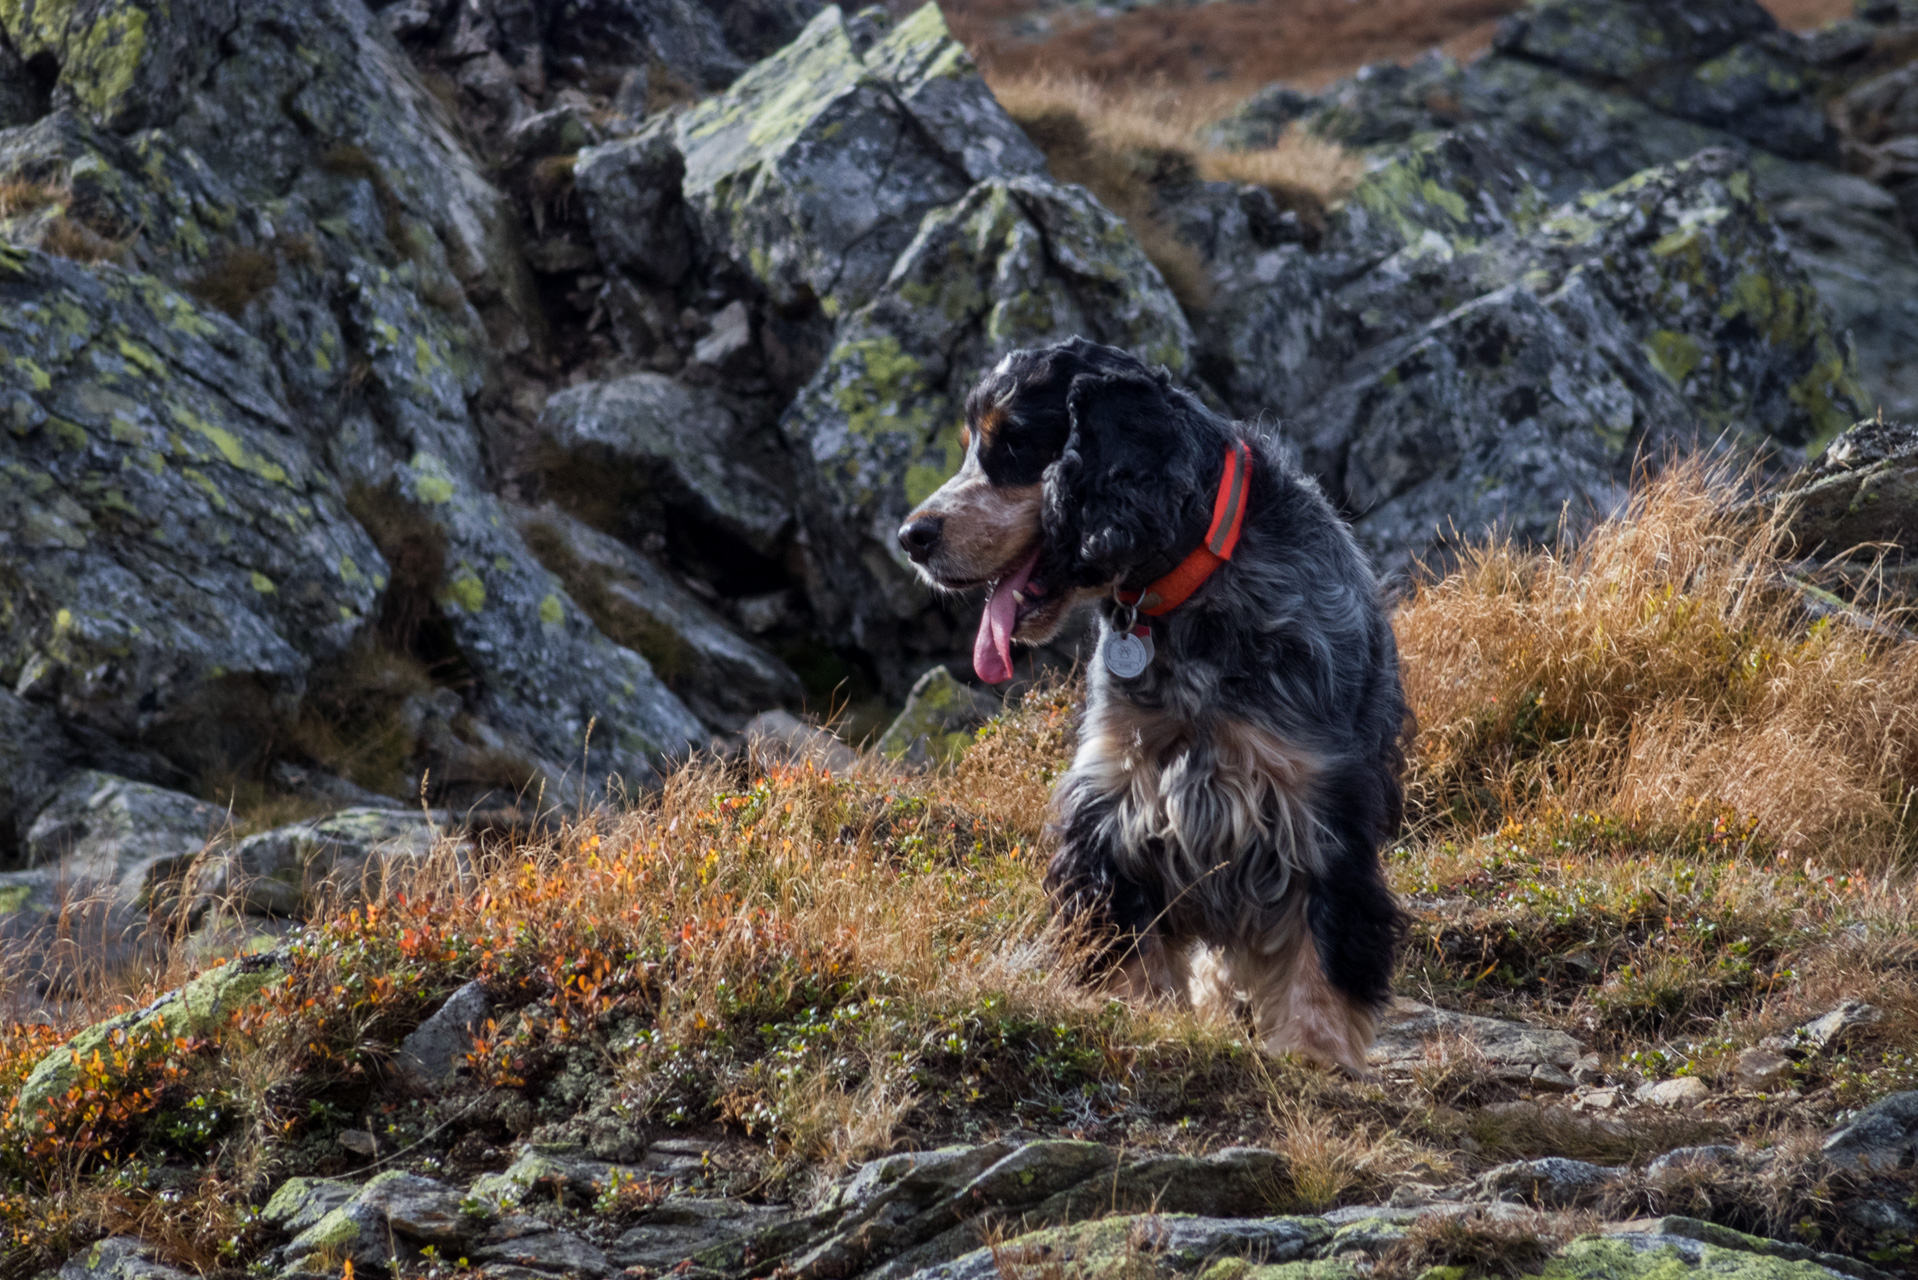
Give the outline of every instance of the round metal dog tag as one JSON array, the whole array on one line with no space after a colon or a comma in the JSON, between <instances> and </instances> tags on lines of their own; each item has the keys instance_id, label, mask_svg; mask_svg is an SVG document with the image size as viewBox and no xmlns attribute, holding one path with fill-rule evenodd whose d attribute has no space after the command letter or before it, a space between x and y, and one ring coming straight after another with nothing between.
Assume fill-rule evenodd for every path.
<instances>
[{"instance_id":1,"label":"round metal dog tag","mask_svg":"<svg viewBox=\"0 0 1918 1280\"><path fill-rule=\"evenodd\" d=\"M1154 654L1154 645L1149 631L1143 636L1127 631L1108 633L1103 646L1103 661L1112 674L1122 679L1132 679L1143 673L1152 662Z\"/></svg>"}]
</instances>

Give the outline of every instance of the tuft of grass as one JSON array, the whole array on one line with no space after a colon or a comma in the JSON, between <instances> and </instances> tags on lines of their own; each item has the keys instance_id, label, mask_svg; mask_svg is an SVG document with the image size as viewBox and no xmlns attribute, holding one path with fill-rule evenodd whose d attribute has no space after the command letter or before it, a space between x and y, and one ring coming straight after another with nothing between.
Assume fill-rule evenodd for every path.
<instances>
[{"instance_id":1,"label":"tuft of grass","mask_svg":"<svg viewBox=\"0 0 1918 1280\"><path fill-rule=\"evenodd\" d=\"M42 234L39 247L45 252L83 263L92 263L109 260L118 256L126 248L123 243L110 239L73 217L62 215L54 218L47 224Z\"/></svg>"},{"instance_id":2,"label":"tuft of grass","mask_svg":"<svg viewBox=\"0 0 1918 1280\"><path fill-rule=\"evenodd\" d=\"M0 217L11 218L35 212L65 201L69 197L66 188L55 184L15 176L0 182Z\"/></svg>"},{"instance_id":3,"label":"tuft of grass","mask_svg":"<svg viewBox=\"0 0 1918 1280\"><path fill-rule=\"evenodd\" d=\"M237 320L251 302L272 288L278 281L278 264L272 253L249 246L233 246L207 264L185 287L186 292Z\"/></svg>"},{"instance_id":4,"label":"tuft of grass","mask_svg":"<svg viewBox=\"0 0 1918 1280\"><path fill-rule=\"evenodd\" d=\"M1422 727L1408 795L1425 830L1483 832L1503 823L1565 813L1600 813L1678 829L1732 814L1751 845L1766 843L1782 861L1811 854L1846 869L1897 865L1913 848L1918 762L1918 644L1900 640L1890 612L1874 628L1809 617L1789 583L1793 547L1782 523L1729 501L1731 479L1695 465L1672 470L1639 491L1626 509L1578 542L1540 553L1501 541L1467 551L1457 571L1413 590L1396 620L1408 691Z\"/></svg>"},{"instance_id":5,"label":"tuft of grass","mask_svg":"<svg viewBox=\"0 0 1918 1280\"><path fill-rule=\"evenodd\" d=\"M1119 92L1080 78L1032 75L991 79L994 95L1047 157L1052 174L1061 181L1083 185L1125 221L1185 308L1202 311L1210 302L1210 279L1201 253L1182 241L1160 213L1156 192L1160 187L1202 179L1253 183L1272 191L1281 209L1296 211L1310 229L1322 227L1326 209L1349 193L1359 174L1358 162L1338 148L1291 132L1275 148L1249 153L1227 152L1203 141L1204 128L1231 108L1229 99L1134 86Z\"/></svg>"},{"instance_id":6,"label":"tuft of grass","mask_svg":"<svg viewBox=\"0 0 1918 1280\"><path fill-rule=\"evenodd\" d=\"M1522 1217L1492 1216L1481 1210L1466 1214L1431 1214L1414 1219L1403 1236L1380 1259L1372 1273L1378 1280L1411 1280L1441 1267L1460 1277L1515 1277L1537 1274L1554 1252L1569 1239L1571 1234L1559 1220L1540 1213Z\"/></svg>"}]
</instances>

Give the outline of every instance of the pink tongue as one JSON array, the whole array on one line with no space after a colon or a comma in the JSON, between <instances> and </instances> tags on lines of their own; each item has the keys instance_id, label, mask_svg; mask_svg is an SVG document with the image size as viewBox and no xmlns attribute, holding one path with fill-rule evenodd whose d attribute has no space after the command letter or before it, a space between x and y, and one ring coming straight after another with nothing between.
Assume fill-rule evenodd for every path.
<instances>
[{"instance_id":1,"label":"pink tongue","mask_svg":"<svg viewBox=\"0 0 1918 1280\"><path fill-rule=\"evenodd\" d=\"M1016 570L998 583L984 609L975 642L974 659L975 671L979 678L990 684L1003 683L1013 677L1010 644L1016 620L1017 604L1013 593L1024 588L1038 561L1039 552L1036 548L1031 556Z\"/></svg>"}]
</instances>

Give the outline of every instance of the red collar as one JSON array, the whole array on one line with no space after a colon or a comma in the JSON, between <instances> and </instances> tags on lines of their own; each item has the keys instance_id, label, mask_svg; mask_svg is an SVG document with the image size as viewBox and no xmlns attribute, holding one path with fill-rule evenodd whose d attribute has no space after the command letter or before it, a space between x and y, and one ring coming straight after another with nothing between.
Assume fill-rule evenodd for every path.
<instances>
[{"instance_id":1,"label":"red collar","mask_svg":"<svg viewBox=\"0 0 1918 1280\"><path fill-rule=\"evenodd\" d=\"M1185 602L1219 566L1231 559L1238 542L1244 518L1251 468L1251 452L1244 441L1236 441L1227 453L1209 530L1204 540L1168 574L1147 586L1143 592L1119 592L1121 603L1138 605L1140 612L1152 617L1166 614Z\"/></svg>"}]
</instances>

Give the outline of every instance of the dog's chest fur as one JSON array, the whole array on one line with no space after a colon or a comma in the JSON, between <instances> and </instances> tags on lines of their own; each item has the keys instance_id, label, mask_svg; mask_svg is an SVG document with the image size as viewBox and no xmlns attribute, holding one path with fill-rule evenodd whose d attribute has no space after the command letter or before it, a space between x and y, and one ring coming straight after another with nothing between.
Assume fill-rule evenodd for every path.
<instances>
[{"instance_id":1,"label":"dog's chest fur","mask_svg":"<svg viewBox=\"0 0 1918 1280\"><path fill-rule=\"evenodd\" d=\"M1095 667L1089 678L1086 711L1073 767L1060 788L1061 806L1096 805L1107 812L1103 824L1120 869L1134 879L1159 886L1168 904L1167 921L1178 931L1240 930L1286 896L1298 871L1320 871L1313 791L1322 764L1308 748L1216 703L1216 694L1200 689L1181 690L1179 676L1152 678L1151 703L1132 696L1128 684Z\"/></svg>"}]
</instances>

